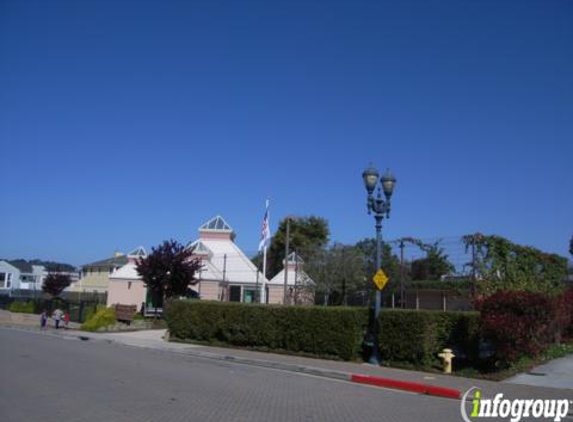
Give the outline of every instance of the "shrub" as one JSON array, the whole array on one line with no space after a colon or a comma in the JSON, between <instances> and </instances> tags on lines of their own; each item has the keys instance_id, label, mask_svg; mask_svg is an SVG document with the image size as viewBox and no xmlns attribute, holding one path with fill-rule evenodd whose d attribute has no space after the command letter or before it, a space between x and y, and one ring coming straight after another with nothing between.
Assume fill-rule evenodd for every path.
<instances>
[{"instance_id":1,"label":"shrub","mask_svg":"<svg viewBox=\"0 0 573 422\"><path fill-rule=\"evenodd\" d=\"M106 305L102 304L98 304L94 306L93 304L89 304L85 306L84 310L85 314L84 319L85 322L93 318L94 314L100 311L107 309Z\"/></svg>"},{"instance_id":2,"label":"shrub","mask_svg":"<svg viewBox=\"0 0 573 422\"><path fill-rule=\"evenodd\" d=\"M211 302L205 301L183 300L167 303L165 317L170 333L171 338L212 343L221 343L264 350L286 351L317 356L337 358L347 360L360 359L364 334L367 324L367 311L361 308L317 307L303 307Z\"/></svg>"},{"instance_id":3,"label":"shrub","mask_svg":"<svg viewBox=\"0 0 573 422\"><path fill-rule=\"evenodd\" d=\"M405 362L424 367L429 367L439 364L438 354L445 348L452 348L459 359L470 361L477 360L479 341L479 312L452 312L416 310L384 309L380 314L378 322L379 349L381 359L394 362Z\"/></svg>"},{"instance_id":4,"label":"shrub","mask_svg":"<svg viewBox=\"0 0 573 422\"><path fill-rule=\"evenodd\" d=\"M555 340L556 332L559 331L557 320L559 316L557 302L559 298L545 294L521 291L509 291L499 290L487 298L478 302L481 313L481 323L480 332L484 340L492 344L495 350L494 356L497 361L505 365L525 356L536 357Z\"/></svg>"},{"instance_id":5,"label":"shrub","mask_svg":"<svg viewBox=\"0 0 573 422\"><path fill-rule=\"evenodd\" d=\"M573 288L569 288L563 292L564 293L557 298L557 303L555 308L557 313L557 327L560 333L560 337L568 340L573 339Z\"/></svg>"},{"instance_id":6,"label":"shrub","mask_svg":"<svg viewBox=\"0 0 573 422\"><path fill-rule=\"evenodd\" d=\"M115 311L113 307L109 307L111 308L98 309L97 312L82 324L81 329L85 331L95 331L115 324Z\"/></svg>"},{"instance_id":7,"label":"shrub","mask_svg":"<svg viewBox=\"0 0 573 422\"><path fill-rule=\"evenodd\" d=\"M11 312L18 313L34 313L35 309L34 302L30 301L25 303L23 302L12 302L9 307L9 311Z\"/></svg>"}]
</instances>

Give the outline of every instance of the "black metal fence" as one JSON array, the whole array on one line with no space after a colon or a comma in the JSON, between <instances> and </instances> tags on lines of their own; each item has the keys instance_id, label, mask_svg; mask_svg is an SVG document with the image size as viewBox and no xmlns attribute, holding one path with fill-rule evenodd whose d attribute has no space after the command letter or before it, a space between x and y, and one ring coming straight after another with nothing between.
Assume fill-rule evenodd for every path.
<instances>
[{"instance_id":1,"label":"black metal fence","mask_svg":"<svg viewBox=\"0 0 573 422\"><path fill-rule=\"evenodd\" d=\"M63 311L67 311L70 315L70 321L80 323L82 323L97 311L98 306L105 306L105 302L83 300L81 301L72 301L62 298L45 299L45 298L34 298L7 296L0 296L0 309L9 310L13 303L28 304L33 303L32 309L34 314L40 314L45 310L50 316L58 308Z\"/></svg>"}]
</instances>

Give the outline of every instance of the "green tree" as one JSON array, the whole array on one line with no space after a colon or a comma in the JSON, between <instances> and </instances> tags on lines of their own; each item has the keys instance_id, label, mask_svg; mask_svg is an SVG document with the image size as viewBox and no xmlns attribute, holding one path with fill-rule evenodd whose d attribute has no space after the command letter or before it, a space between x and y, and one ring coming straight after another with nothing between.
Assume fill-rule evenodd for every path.
<instances>
[{"instance_id":1,"label":"green tree","mask_svg":"<svg viewBox=\"0 0 573 422\"><path fill-rule=\"evenodd\" d=\"M152 252L145 258L139 259L136 264L136 269L146 287L151 291L154 307L162 306L164 298L187 296L189 287L197 283L195 276L201 267L201 262L199 258L193 257L193 251L176 241L175 240L165 241L157 247L152 248Z\"/></svg>"},{"instance_id":2,"label":"green tree","mask_svg":"<svg viewBox=\"0 0 573 422\"><path fill-rule=\"evenodd\" d=\"M411 276L413 280L439 280L443 276L453 272L455 268L449 259L443 248L439 246L440 241L437 241L432 244L424 244L420 243L420 248L426 252L426 257L414 260L411 263Z\"/></svg>"},{"instance_id":3,"label":"green tree","mask_svg":"<svg viewBox=\"0 0 573 422\"><path fill-rule=\"evenodd\" d=\"M327 245L329 237L329 229L327 220L323 218L315 216L290 218L290 228L289 253L295 251L307 262L313 259L313 255L318 254L321 248L323 248ZM282 219L279 223L277 231L273 237L267 254L268 266L267 275L270 279L282 270L285 250L286 230L286 219ZM260 267L261 254L253 260Z\"/></svg>"},{"instance_id":4,"label":"green tree","mask_svg":"<svg viewBox=\"0 0 573 422\"><path fill-rule=\"evenodd\" d=\"M346 305L348 297L357 293L365 290L364 266L362 253L359 249L351 245L346 245L339 243L335 243L329 247L321 248L313 253L311 259L307 259L305 263L305 270L308 274L316 283L316 293L317 301L321 302L325 305L331 304L336 305Z\"/></svg>"},{"instance_id":5,"label":"green tree","mask_svg":"<svg viewBox=\"0 0 573 422\"><path fill-rule=\"evenodd\" d=\"M49 272L44 281L42 288L43 291L53 296L54 297L58 297L62 292L66 288L71 284L71 277L67 274L56 272Z\"/></svg>"},{"instance_id":6,"label":"green tree","mask_svg":"<svg viewBox=\"0 0 573 422\"><path fill-rule=\"evenodd\" d=\"M482 294L489 295L499 289L504 289L549 292L560 291L564 288L562 281L567 273L568 259L556 254L547 253L529 246L518 245L500 236L476 234L464 236L462 239L466 246L466 250L471 247L475 248L475 269L479 278L478 289Z\"/></svg>"},{"instance_id":7,"label":"green tree","mask_svg":"<svg viewBox=\"0 0 573 422\"><path fill-rule=\"evenodd\" d=\"M364 274L368 282L368 286L372 285L371 279L377 270L376 265L376 239L372 238L365 238L356 243L356 247L360 252L363 257ZM381 265L382 269L389 279L391 284L394 285L400 281L400 260L392 251L392 246L388 243L382 243L382 254Z\"/></svg>"}]
</instances>

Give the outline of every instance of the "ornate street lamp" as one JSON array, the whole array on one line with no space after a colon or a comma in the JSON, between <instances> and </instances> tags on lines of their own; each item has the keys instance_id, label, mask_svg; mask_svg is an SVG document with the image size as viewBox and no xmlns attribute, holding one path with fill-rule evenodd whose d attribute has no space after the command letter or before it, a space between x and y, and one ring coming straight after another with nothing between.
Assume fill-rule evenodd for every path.
<instances>
[{"instance_id":1,"label":"ornate street lamp","mask_svg":"<svg viewBox=\"0 0 573 422\"><path fill-rule=\"evenodd\" d=\"M391 198L396 183L396 179L389 168L380 180L378 170L371 166L364 171L362 175L367 193L367 204L368 214L374 214L376 233L376 271L381 268L382 240L382 221L384 217L389 218ZM381 290L376 290L374 321L373 328L374 330L372 352L369 363L379 365L378 337L378 318L381 308ZM377 194L374 198L374 190L378 184L379 178L381 187L378 186ZM385 201L382 197L381 191L384 191Z\"/></svg>"}]
</instances>

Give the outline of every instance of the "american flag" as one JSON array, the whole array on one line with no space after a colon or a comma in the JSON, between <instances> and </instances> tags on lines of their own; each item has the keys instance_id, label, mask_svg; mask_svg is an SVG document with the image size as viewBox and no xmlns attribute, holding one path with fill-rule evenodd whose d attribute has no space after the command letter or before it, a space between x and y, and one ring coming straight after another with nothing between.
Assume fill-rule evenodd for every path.
<instances>
[{"instance_id":1,"label":"american flag","mask_svg":"<svg viewBox=\"0 0 573 422\"><path fill-rule=\"evenodd\" d=\"M261 232L261 237L259 245L259 252L265 247L270 240L269 216L269 201L267 198L266 203L265 211Z\"/></svg>"}]
</instances>

